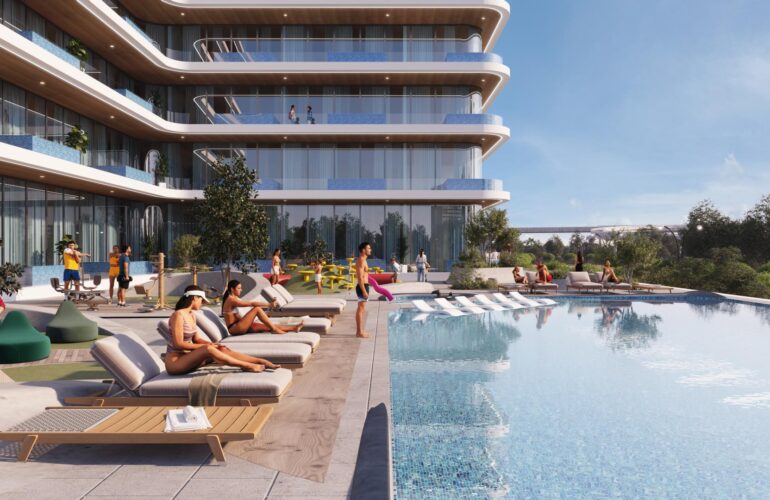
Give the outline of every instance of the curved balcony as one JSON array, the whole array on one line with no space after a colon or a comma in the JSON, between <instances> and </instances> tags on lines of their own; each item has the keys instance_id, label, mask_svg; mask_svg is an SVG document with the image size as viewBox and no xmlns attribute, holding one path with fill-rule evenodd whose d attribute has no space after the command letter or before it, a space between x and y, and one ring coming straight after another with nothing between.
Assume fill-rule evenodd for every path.
<instances>
[{"instance_id":1,"label":"curved balcony","mask_svg":"<svg viewBox=\"0 0 770 500\"><path fill-rule=\"evenodd\" d=\"M213 124L258 124L262 125L279 124L324 124L328 125L351 124L369 125L412 124L502 125L501 116L480 113L481 99L478 93L462 96L367 95L207 95L194 97L194 102L209 122Z\"/></svg>"},{"instance_id":2,"label":"curved balcony","mask_svg":"<svg viewBox=\"0 0 770 500\"><path fill-rule=\"evenodd\" d=\"M483 52L481 37L476 35L465 39L420 39L366 38L206 38L198 40L194 43L194 49L201 61L210 62L481 62L502 63L502 58L496 54Z\"/></svg>"}]
</instances>

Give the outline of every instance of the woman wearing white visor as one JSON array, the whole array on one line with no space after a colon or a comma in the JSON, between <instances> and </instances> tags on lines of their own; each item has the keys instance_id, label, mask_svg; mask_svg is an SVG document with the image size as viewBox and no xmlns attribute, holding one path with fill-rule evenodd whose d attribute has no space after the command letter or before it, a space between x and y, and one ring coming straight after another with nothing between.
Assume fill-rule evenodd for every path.
<instances>
[{"instance_id":1,"label":"woman wearing white visor","mask_svg":"<svg viewBox=\"0 0 770 500\"><path fill-rule=\"evenodd\" d=\"M169 323L171 334L165 359L165 364L167 372L172 375L189 373L209 363L238 367L245 371L252 372L259 372L267 368L275 369L281 367L267 360L246 355L235 351L223 345L213 343L203 338L197 333L196 318L192 311L199 310L204 302L208 303L204 290L194 285L186 287L184 295L180 298L175 307L175 311L169 319Z\"/></svg>"}]
</instances>

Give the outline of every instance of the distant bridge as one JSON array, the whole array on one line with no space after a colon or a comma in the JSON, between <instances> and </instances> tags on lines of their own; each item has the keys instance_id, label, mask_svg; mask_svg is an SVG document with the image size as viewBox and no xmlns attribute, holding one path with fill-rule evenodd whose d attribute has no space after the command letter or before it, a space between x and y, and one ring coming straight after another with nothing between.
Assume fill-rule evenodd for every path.
<instances>
[{"instance_id":1,"label":"distant bridge","mask_svg":"<svg viewBox=\"0 0 770 500\"><path fill-rule=\"evenodd\" d=\"M523 234L553 234L592 233L603 239L613 232L623 233L626 232L635 232L642 229L645 229L651 226L660 230L667 230L674 233L682 231L687 226L680 224L672 224L668 225L628 225L606 226L567 226L545 227L518 227L517 229Z\"/></svg>"}]
</instances>

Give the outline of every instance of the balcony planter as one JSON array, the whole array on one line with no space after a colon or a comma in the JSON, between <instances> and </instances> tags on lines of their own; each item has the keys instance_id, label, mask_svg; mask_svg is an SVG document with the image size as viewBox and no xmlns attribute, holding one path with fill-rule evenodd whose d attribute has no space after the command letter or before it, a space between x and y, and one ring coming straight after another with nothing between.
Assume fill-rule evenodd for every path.
<instances>
[{"instance_id":1,"label":"balcony planter","mask_svg":"<svg viewBox=\"0 0 770 500\"><path fill-rule=\"evenodd\" d=\"M0 141L8 144L35 152L44 154L74 163L80 163L80 155L79 151L65 145L50 141L36 136L28 135L1 135Z\"/></svg>"},{"instance_id":2,"label":"balcony planter","mask_svg":"<svg viewBox=\"0 0 770 500\"><path fill-rule=\"evenodd\" d=\"M100 170L122 176L131 179L151 184L155 184L153 174L124 165L101 165L93 167Z\"/></svg>"}]
</instances>

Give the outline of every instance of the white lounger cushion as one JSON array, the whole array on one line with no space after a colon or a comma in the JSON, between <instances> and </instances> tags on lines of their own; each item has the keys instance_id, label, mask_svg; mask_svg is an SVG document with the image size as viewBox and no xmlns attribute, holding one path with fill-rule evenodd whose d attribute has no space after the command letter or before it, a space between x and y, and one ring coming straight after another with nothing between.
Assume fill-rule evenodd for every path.
<instances>
[{"instance_id":1,"label":"white lounger cushion","mask_svg":"<svg viewBox=\"0 0 770 500\"><path fill-rule=\"evenodd\" d=\"M574 271L572 272L568 272L567 277L568 282L572 284L581 283L590 283L591 281L590 277L588 272L582 272Z\"/></svg>"},{"instance_id":2,"label":"white lounger cushion","mask_svg":"<svg viewBox=\"0 0 770 500\"><path fill-rule=\"evenodd\" d=\"M144 383L165 372L165 365L159 356L140 338L132 333L117 333L112 336L97 340L92 346L90 351L93 357L105 367L117 380L123 386L131 390L136 390Z\"/></svg>"},{"instance_id":3,"label":"white lounger cushion","mask_svg":"<svg viewBox=\"0 0 770 500\"><path fill-rule=\"evenodd\" d=\"M331 329L332 323L328 318L318 317L311 317L307 315L301 315L303 316L289 317L271 317L270 320L275 324L281 326L293 326L303 322L303 331L319 333L327 333ZM243 316L248 312L250 308L238 308L239 315ZM256 321L259 322L258 318Z\"/></svg>"},{"instance_id":4,"label":"white lounger cushion","mask_svg":"<svg viewBox=\"0 0 770 500\"><path fill-rule=\"evenodd\" d=\"M310 357L312 353L312 347L304 343L282 342L240 342L242 343L230 344L232 348L238 352L252 356L266 359L274 363L280 364L284 363L291 364L304 364Z\"/></svg>"},{"instance_id":5,"label":"white lounger cushion","mask_svg":"<svg viewBox=\"0 0 770 500\"><path fill-rule=\"evenodd\" d=\"M236 372L230 374L222 380L217 393L219 397L275 397L281 395L292 380L292 374L290 370L282 368L271 372L250 373ZM141 386L140 395L150 397L187 397L189 383L194 376L200 376L200 374L170 375L164 372Z\"/></svg>"},{"instance_id":6,"label":"white lounger cushion","mask_svg":"<svg viewBox=\"0 0 770 500\"><path fill-rule=\"evenodd\" d=\"M271 288L265 288L263 293L269 301L277 300L280 312L299 311L306 310L313 313L324 312L335 314L340 314L345 306L336 301L328 301L324 299L310 299L296 300L289 302L275 290Z\"/></svg>"},{"instance_id":7,"label":"white lounger cushion","mask_svg":"<svg viewBox=\"0 0 770 500\"><path fill-rule=\"evenodd\" d=\"M321 301L339 304L344 307L347 302L345 299L334 297L312 297L314 298L306 297L296 297L291 294L282 284L277 284L272 286L273 289L289 303L290 303L296 300L301 301L306 300L317 301Z\"/></svg>"}]
</instances>

